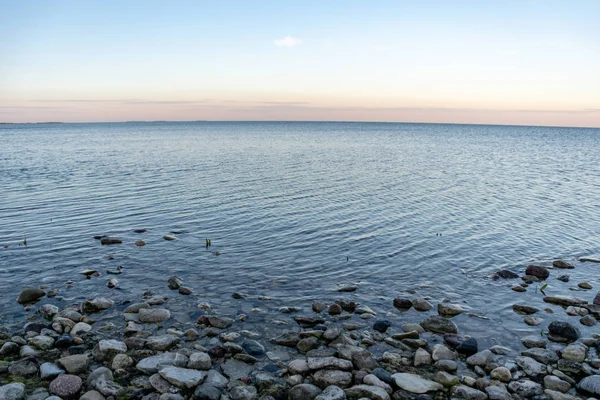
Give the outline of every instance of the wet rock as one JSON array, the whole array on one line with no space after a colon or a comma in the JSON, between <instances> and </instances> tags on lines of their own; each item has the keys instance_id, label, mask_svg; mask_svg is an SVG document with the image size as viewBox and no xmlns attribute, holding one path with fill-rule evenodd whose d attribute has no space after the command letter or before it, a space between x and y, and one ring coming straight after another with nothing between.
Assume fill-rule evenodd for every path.
<instances>
[{"instance_id":1,"label":"wet rock","mask_svg":"<svg viewBox=\"0 0 600 400\"><path fill-rule=\"evenodd\" d=\"M168 285L169 289L174 290L176 290L180 288L183 284L183 283L182 279L176 276L172 276L168 278Z\"/></svg>"},{"instance_id":2,"label":"wet rock","mask_svg":"<svg viewBox=\"0 0 600 400\"><path fill-rule=\"evenodd\" d=\"M57 360L58 364L62 366L68 373L74 375L79 374L87 370L90 360L87 355L71 355L69 356L63 357Z\"/></svg>"},{"instance_id":3,"label":"wet rock","mask_svg":"<svg viewBox=\"0 0 600 400\"><path fill-rule=\"evenodd\" d=\"M49 304L44 304L38 309L38 313L44 317L44 318L49 320L50 319L59 312L59 308L57 306Z\"/></svg>"},{"instance_id":4,"label":"wet rock","mask_svg":"<svg viewBox=\"0 0 600 400\"><path fill-rule=\"evenodd\" d=\"M516 286L512 286L511 289L516 292L526 292L527 290L523 287L519 285L514 285Z\"/></svg>"},{"instance_id":5,"label":"wet rock","mask_svg":"<svg viewBox=\"0 0 600 400\"><path fill-rule=\"evenodd\" d=\"M542 374L546 374L546 366L529 357L523 356L518 356L515 360L516 364L530 377L535 378Z\"/></svg>"},{"instance_id":6,"label":"wet rock","mask_svg":"<svg viewBox=\"0 0 600 400\"><path fill-rule=\"evenodd\" d=\"M22 400L25 396L25 386L23 383L15 382L14 383L10 383L0 387L0 399L5 400Z\"/></svg>"},{"instance_id":7,"label":"wet rock","mask_svg":"<svg viewBox=\"0 0 600 400\"><path fill-rule=\"evenodd\" d=\"M531 348L521 352L521 355L529 357L543 364L550 364L555 363L560 359L555 351L549 349L539 348Z\"/></svg>"},{"instance_id":8,"label":"wet rock","mask_svg":"<svg viewBox=\"0 0 600 400\"><path fill-rule=\"evenodd\" d=\"M430 302L423 298L415 298L411 301L413 306L416 311L423 312L431 310L433 306Z\"/></svg>"},{"instance_id":9,"label":"wet rock","mask_svg":"<svg viewBox=\"0 0 600 400\"><path fill-rule=\"evenodd\" d=\"M349 284L340 284L336 290L338 292L353 292L357 290L358 288L358 286L357 285Z\"/></svg>"},{"instance_id":10,"label":"wet rock","mask_svg":"<svg viewBox=\"0 0 600 400\"><path fill-rule=\"evenodd\" d=\"M502 382L508 382L512 379L512 375L509 369L501 366L494 369L490 372L490 376L492 379L496 379Z\"/></svg>"},{"instance_id":11,"label":"wet rock","mask_svg":"<svg viewBox=\"0 0 600 400\"><path fill-rule=\"evenodd\" d=\"M78 395L81 390L83 384L82 380L79 376L73 375L60 375L53 380L50 384L49 389L50 393L54 394L65 400L69 400L76 399Z\"/></svg>"},{"instance_id":12,"label":"wet rock","mask_svg":"<svg viewBox=\"0 0 600 400\"><path fill-rule=\"evenodd\" d=\"M314 384L320 388L324 389L329 386L337 386L341 388L347 388L351 386L352 380L352 373L338 370L318 370L313 375Z\"/></svg>"},{"instance_id":13,"label":"wet rock","mask_svg":"<svg viewBox=\"0 0 600 400\"><path fill-rule=\"evenodd\" d=\"M528 380L520 380L518 381L514 381L509 383L508 387L511 392L515 393L520 396L528 398L538 395L540 395L543 393L543 389L541 385L535 382Z\"/></svg>"},{"instance_id":14,"label":"wet rock","mask_svg":"<svg viewBox=\"0 0 600 400\"><path fill-rule=\"evenodd\" d=\"M308 357L307 362L308 368L312 370L329 369L336 369L340 370L351 371L353 367L352 362L347 360L334 357Z\"/></svg>"},{"instance_id":15,"label":"wet rock","mask_svg":"<svg viewBox=\"0 0 600 400\"><path fill-rule=\"evenodd\" d=\"M582 289L588 290L592 289L592 285L590 283L586 282L582 282L578 284L578 287Z\"/></svg>"},{"instance_id":16,"label":"wet rock","mask_svg":"<svg viewBox=\"0 0 600 400\"><path fill-rule=\"evenodd\" d=\"M229 395L232 400L253 400L257 398L257 389L253 386L247 386L239 385L241 386L236 386L230 390Z\"/></svg>"},{"instance_id":17,"label":"wet rock","mask_svg":"<svg viewBox=\"0 0 600 400\"><path fill-rule=\"evenodd\" d=\"M340 388L336 386L329 386L319 395L314 398L316 400L346 400L346 395L344 391ZM302 400L306 399L303 396Z\"/></svg>"},{"instance_id":18,"label":"wet rock","mask_svg":"<svg viewBox=\"0 0 600 400\"><path fill-rule=\"evenodd\" d=\"M378 386L366 385L363 384L354 386L345 390L346 395L351 399L357 399L366 398L374 400L389 400L390 397L386 390Z\"/></svg>"},{"instance_id":19,"label":"wet rock","mask_svg":"<svg viewBox=\"0 0 600 400\"><path fill-rule=\"evenodd\" d=\"M377 320L373 325L373 329L380 332L385 333L390 326L391 326L391 322L387 320Z\"/></svg>"},{"instance_id":20,"label":"wet rock","mask_svg":"<svg viewBox=\"0 0 600 400\"><path fill-rule=\"evenodd\" d=\"M451 321L447 319L440 316L431 316L421 322L421 326L427 331L438 333L457 333L458 329L456 325Z\"/></svg>"},{"instance_id":21,"label":"wet rock","mask_svg":"<svg viewBox=\"0 0 600 400\"><path fill-rule=\"evenodd\" d=\"M571 269L575 268L574 266L562 260L555 260L552 265L553 265L554 268L563 269Z\"/></svg>"},{"instance_id":22,"label":"wet rock","mask_svg":"<svg viewBox=\"0 0 600 400\"><path fill-rule=\"evenodd\" d=\"M220 329L226 329L232 326L234 321L231 318L227 317L213 316L209 316L208 319L210 326Z\"/></svg>"},{"instance_id":23,"label":"wet rock","mask_svg":"<svg viewBox=\"0 0 600 400\"><path fill-rule=\"evenodd\" d=\"M73 327L70 332L71 337L72 336L77 336L81 334L89 332L92 330L92 326L84 322L77 322Z\"/></svg>"},{"instance_id":24,"label":"wet rock","mask_svg":"<svg viewBox=\"0 0 600 400\"><path fill-rule=\"evenodd\" d=\"M137 240L135 243L136 246L141 247L146 245L146 242L142 240Z\"/></svg>"},{"instance_id":25,"label":"wet rock","mask_svg":"<svg viewBox=\"0 0 600 400\"><path fill-rule=\"evenodd\" d=\"M397 373L392 375L394 382L398 387L407 391L411 393L422 394L429 392L443 389L442 385L436 382L425 379L418 375L407 373Z\"/></svg>"},{"instance_id":26,"label":"wet rock","mask_svg":"<svg viewBox=\"0 0 600 400\"><path fill-rule=\"evenodd\" d=\"M324 303L319 302L315 302L312 304L312 308L314 312L319 313L326 309L327 307L328 306Z\"/></svg>"},{"instance_id":27,"label":"wet rock","mask_svg":"<svg viewBox=\"0 0 600 400\"><path fill-rule=\"evenodd\" d=\"M43 335L39 335L34 337L29 340L29 344L33 347L40 350L46 350L50 349L54 347L54 339L51 337Z\"/></svg>"},{"instance_id":28,"label":"wet rock","mask_svg":"<svg viewBox=\"0 0 600 400\"><path fill-rule=\"evenodd\" d=\"M334 340L342 334L342 329L338 326L333 325L335 326L329 326L325 331L323 334L323 338L330 341Z\"/></svg>"},{"instance_id":29,"label":"wet rock","mask_svg":"<svg viewBox=\"0 0 600 400\"><path fill-rule=\"evenodd\" d=\"M547 303L556 304L566 306L576 306L585 304L588 302L584 299L573 296L569 296L557 295L555 296L547 296L543 298L543 301Z\"/></svg>"},{"instance_id":30,"label":"wet rock","mask_svg":"<svg viewBox=\"0 0 600 400\"><path fill-rule=\"evenodd\" d=\"M564 282L569 282L570 278L570 276L566 274L562 274L557 277L557 280Z\"/></svg>"},{"instance_id":31,"label":"wet rock","mask_svg":"<svg viewBox=\"0 0 600 400\"><path fill-rule=\"evenodd\" d=\"M317 316L307 315L299 315L294 317L294 319L298 324L299 325L304 328L310 328L316 326L316 325L324 323L326 321L322 318Z\"/></svg>"},{"instance_id":32,"label":"wet rock","mask_svg":"<svg viewBox=\"0 0 600 400\"><path fill-rule=\"evenodd\" d=\"M195 369L200 370L210 370L212 363L211 359L209 355L203 352L195 352L190 355L188 365L187 363L187 368Z\"/></svg>"},{"instance_id":33,"label":"wet rock","mask_svg":"<svg viewBox=\"0 0 600 400\"><path fill-rule=\"evenodd\" d=\"M205 371L201 371L171 366L169 366L159 370L159 375L173 385L182 389L190 389L195 387L201 383L205 378L207 374Z\"/></svg>"},{"instance_id":34,"label":"wet rock","mask_svg":"<svg viewBox=\"0 0 600 400\"><path fill-rule=\"evenodd\" d=\"M549 270L546 268L541 266L529 265L526 269L526 275L529 275L534 276L540 279L545 279L549 277Z\"/></svg>"},{"instance_id":35,"label":"wet rock","mask_svg":"<svg viewBox=\"0 0 600 400\"><path fill-rule=\"evenodd\" d=\"M598 323L596 319L590 315L586 315L580 319L580 323L585 326L592 327L590 326L594 326Z\"/></svg>"},{"instance_id":36,"label":"wet rock","mask_svg":"<svg viewBox=\"0 0 600 400\"><path fill-rule=\"evenodd\" d=\"M84 301L81 305L81 313L87 314L99 312L107 309L111 307L114 303L113 301L102 297L97 297L90 301Z\"/></svg>"},{"instance_id":37,"label":"wet rock","mask_svg":"<svg viewBox=\"0 0 600 400\"><path fill-rule=\"evenodd\" d=\"M316 348L319 347L319 340L315 337L307 337L309 338L302 339L299 341L296 347L300 353L306 353L311 350Z\"/></svg>"},{"instance_id":38,"label":"wet rock","mask_svg":"<svg viewBox=\"0 0 600 400\"><path fill-rule=\"evenodd\" d=\"M249 376L253 370L252 366L240 361L231 359L225 362L222 366L223 373L231 380L237 380L244 377Z\"/></svg>"},{"instance_id":39,"label":"wet rock","mask_svg":"<svg viewBox=\"0 0 600 400\"><path fill-rule=\"evenodd\" d=\"M543 321L542 318L530 316L526 316L524 319L524 322L528 325L532 326L536 326L540 324Z\"/></svg>"},{"instance_id":40,"label":"wet rock","mask_svg":"<svg viewBox=\"0 0 600 400\"><path fill-rule=\"evenodd\" d=\"M291 388L289 392L289 400L307 400L314 399L321 393L321 389L311 384L300 384Z\"/></svg>"},{"instance_id":41,"label":"wet rock","mask_svg":"<svg viewBox=\"0 0 600 400\"><path fill-rule=\"evenodd\" d=\"M545 348L547 343L545 339L542 338L544 337L534 335L530 335L525 337L524 336L521 340L521 341L524 346L528 348Z\"/></svg>"},{"instance_id":42,"label":"wet rock","mask_svg":"<svg viewBox=\"0 0 600 400\"><path fill-rule=\"evenodd\" d=\"M221 393L220 389L210 384L204 383L196 388L194 392L194 399L199 400L219 400L221 397Z\"/></svg>"},{"instance_id":43,"label":"wet rock","mask_svg":"<svg viewBox=\"0 0 600 400\"><path fill-rule=\"evenodd\" d=\"M459 385L454 387L452 391L453 398L463 399L468 400L487 400L488 397L487 394L476 389L463 385Z\"/></svg>"},{"instance_id":44,"label":"wet rock","mask_svg":"<svg viewBox=\"0 0 600 400\"><path fill-rule=\"evenodd\" d=\"M107 360L111 360L116 354L123 353L127 352L127 347L125 343L112 339L107 340L102 340L98 342L94 349L92 353L95 358L100 361Z\"/></svg>"},{"instance_id":45,"label":"wet rock","mask_svg":"<svg viewBox=\"0 0 600 400\"><path fill-rule=\"evenodd\" d=\"M163 239L167 241L172 241L176 240L176 237L171 235L165 235L164 234Z\"/></svg>"},{"instance_id":46,"label":"wet rock","mask_svg":"<svg viewBox=\"0 0 600 400\"><path fill-rule=\"evenodd\" d=\"M122 240L118 238L105 236L100 239L100 243L103 245L107 245L122 244Z\"/></svg>"},{"instance_id":47,"label":"wet rock","mask_svg":"<svg viewBox=\"0 0 600 400\"><path fill-rule=\"evenodd\" d=\"M464 310L459 305L448 303L439 303L438 306L438 314L442 316L446 316L448 317L455 316L461 314Z\"/></svg>"},{"instance_id":48,"label":"wet rock","mask_svg":"<svg viewBox=\"0 0 600 400\"><path fill-rule=\"evenodd\" d=\"M135 361L129 356L125 354L117 354L113 359L113 360L111 364L111 368L116 371L116 370L123 369L127 369L134 365Z\"/></svg>"},{"instance_id":49,"label":"wet rock","mask_svg":"<svg viewBox=\"0 0 600 400\"><path fill-rule=\"evenodd\" d=\"M258 342L254 340L247 340L242 343L242 347L246 353L247 353L254 356L261 356L265 354L265 349L263 345L262 345Z\"/></svg>"},{"instance_id":50,"label":"wet rock","mask_svg":"<svg viewBox=\"0 0 600 400\"><path fill-rule=\"evenodd\" d=\"M437 344L433 346L432 354L432 358L434 361L445 360L453 360L456 358L456 354L451 350L446 347L445 345L441 344Z\"/></svg>"},{"instance_id":51,"label":"wet rock","mask_svg":"<svg viewBox=\"0 0 600 400\"><path fill-rule=\"evenodd\" d=\"M8 356L19 353L19 345L13 342L5 342L0 349L0 355L4 356Z\"/></svg>"},{"instance_id":52,"label":"wet rock","mask_svg":"<svg viewBox=\"0 0 600 400\"><path fill-rule=\"evenodd\" d=\"M468 338L462 342L457 346L456 347L456 351L461 354L468 356L475 355L478 351L478 344L476 339L472 338Z\"/></svg>"},{"instance_id":53,"label":"wet rock","mask_svg":"<svg viewBox=\"0 0 600 400\"><path fill-rule=\"evenodd\" d=\"M171 315L169 310L165 309L149 309L142 308L144 309L140 309L138 314L140 322L145 323L158 323L163 322L169 319Z\"/></svg>"},{"instance_id":54,"label":"wet rock","mask_svg":"<svg viewBox=\"0 0 600 400\"><path fill-rule=\"evenodd\" d=\"M578 362L582 362L586 359L587 347L580 343L572 343L565 348L562 353L562 358Z\"/></svg>"},{"instance_id":55,"label":"wet rock","mask_svg":"<svg viewBox=\"0 0 600 400\"><path fill-rule=\"evenodd\" d=\"M448 333L443 335L444 342L451 348L454 349L464 341L466 340L465 338L459 335L450 333Z\"/></svg>"},{"instance_id":56,"label":"wet rock","mask_svg":"<svg viewBox=\"0 0 600 400\"><path fill-rule=\"evenodd\" d=\"M509 270L501 270L497 272L496 272L493 277L496 279L500 278L505 279L515 279L519 277L520 276L516 273Z\"/></svg>"},{"instance_id":57,"label":"wet rock","mask_svg":"<svg viewBox=\"0 0 600 400\"><path fill-rule=\"evenodd\" d=\"M430 354L425 350L421 348L418 348L414 354L413 365L416 367L431 365L432 363L432 359Z\"/></svg>"},{"instance_id":58,"label":"wet rock","mask_svg":"<svg viewBox=\"0 0 600 400\"><path fill-rule=\"evenodd\" d=\"M40 377L45 380L48 379L53 379L59 375L65 374L65 370L64 370L55 364L48 362L47 362L40 365Z\"/></svg>"},{"instance_id":59,"label":"wet rock","mask_svg":"<svg viewBox=\"0 0 600 400\"><path fill-rule=\"evenodd\" d=\"M9 366L8 371L11 376L22 377L31 377L37 375L39 366L38 368L37 360L32 357L30 358L26 358L13 363Z\"/></svg>"},{"instance_id":60,"label":"wet rock","mask_svg":"<svg viewBox=\"0 0 600 400\"><path fill-rule=\"evenodd\" d=\"M470 366L484 366L489 362L492 357L492 353L491 351L486 349L471 356L466 359L467 364Z\"/></svg>"},{"instance_id":61,"label":"wet rock","mask_svg":"<svg viewBox=\"0 0 600 400\"><path fill-rule=\"evenodd\" d=\"M584 307L568 306L566 310L566 314L573 316L583 316L589 314L589 310L588 309Z\"/></svg>"},{"instance_id":62,"label":"wet rock","mask_svg":"<svg viewBox=\"0 0 600 400\"><path fill-rule=\"evenodd\" d=\"M508 392L505 387L501 386L489 386L485 388L485 391L489 397L490 400L512 400L511 396Z\"/></svg>"},{"instance_id":63,"label":"wet rock","mask_svg":"<svg viewBox=\"0 0 600 400\"><path fill-rule=\"evenodd\" d=\"M515 312L523 314L533 314L539 311L539 309L535 307L529 305L523 304L513 304L512 308Z\"/></svg>"},{"instance_id":64,"label":"wet rock","mask_svg":"<svg viewBox=\"0 0 600 400\"><path fill-rule=\"evenodd\" d=\"M179 337L171 334L165 334L167 335L153 336L147 338L146 346L152 350L161 351L165 351L169 349L179 342Z\"/></svg>"},{"instance_id":65,"label":"wet rock","mask_svg":"<svg viewBox=\"0 0 600 400\"><path fill-rule=\"evenodd\" d=\"M571 385L567 382L553 375L548 375L544 377L544 384L545 388L550 390L557 391L564 393L568 392L571 388Z\"/></svg>"},{"instance_id":66,"label":"wet rock","mask_svg":"<svg viewBox=\"0 0 600 400\"><path fill-rule=\"evenodd\" d=\"M401 310L407 310L413 307L413 303L410 299L404 298L394 298L393 303L394 307L395 307Z\"/></svg>"},{"instance_id":67,"label":"wet rock","mask_svg":"<svg viewBox=\"0 0 600 400\"><path fill-rule=\"evenodd\" d=\"M551 335L556 339L560 341L576 341L580 336L580 330L569 323L565 322L554 321L548 326L548 330Z\"/></svg>"},{"instance_id":68,"label":"wet rock","mask_svg":"<svg viewBox=\"0 0 600 400\"><path fill-rule=\"evenodd\" d=\"M27 288L29 289L24 289L19 295L16 301L20 304L26 304L33 303L37 301L45 295L45 293L43 290L35 288Z\"/></svg>"},{"instance_id":69,"label":"wet rock","mask_svg":"<svg viewBox=\"0 0 600 400\"><path fill-rule=\"evenodd\" d=\"M600 375L592 375L582 379L577 386L578 390L590 395L599 396L600 398Z\"/></svg>"},{"instance_id":70,"label":"wet rock","mask_svg":"<svg viewBox=\"0 0 600 400\"><path fill-rule=\"evenodd\" d=\"M457 376L449 373L445 371L438 371L435 375L434 380L435 378L435 381L441 384L445 387L451 387L458 384L460 382L460 378Z\"/></svg>"},{"instance_id":71,"label":"wet rock","mask_svg":"<svg viewBox=\"0 0 600 400\"><path fill-rule=\"evenodd\" d=\"M153 356L142 359L136 364L136 369L144 373L149 375L154 374L158 372L160 366L168 366L172 365L174 366L185 367L188 362L188 358L180 354L168 352Z\"/></svg>"},{"instance_id":72,"label":"wet rock","mask_svg":"<svg viewBox=\"0 0 600 400\"><path fill-rule=\"evenodd\" d=\"M110 288L114 288L118 286L119 282L116 278L112 278L107 280L107 287Z\"/></svg>"}]
</instances>

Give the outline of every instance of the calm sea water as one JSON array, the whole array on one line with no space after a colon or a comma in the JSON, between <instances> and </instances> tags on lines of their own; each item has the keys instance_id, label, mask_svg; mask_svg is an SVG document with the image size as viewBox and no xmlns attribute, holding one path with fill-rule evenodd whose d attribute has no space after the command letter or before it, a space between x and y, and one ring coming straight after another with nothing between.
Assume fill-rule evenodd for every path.
<instances>
[{"instance_id":1,"label":"calm sea water","mask_svg":"<svg viewBox=\"0 0 600 400\"><path fill-rule=\"evenodd\" d=\"M591 300L600 286L600 265L576 262L578 256L600 256L600 129L369 123L221 123L202 122L36 125L0 125L0 245L9 245L0 249L0 312L5 320L26 316L15 300L22 287L44 285L59 289L67 302L102 295L118 299L137 299L146 288L167 295L166 278L177 273L198 296L186 297L174 294L172 302L190 310L200 301L208 301L226 311L260 307L265 310L285 305L300 305L309 309L313 299L332 300L343 296L334 290L339 283L357 283L361 289L346 296L368 303L383 314L394 311L390 299L411 290L436 302L448 298L490 321L462 315L454 319L463 331L494 339L523 333L528 327L522 323L498 324L506 318L515 319L510 307L516 300L542 305L540 292L513 293L507 281L493 281L488 276L503 267L518 272L531 262L546 264L559 257L576 264L570 285L550 279L547 294L574 294ZM105 270L123 265L119 290L107 289ZM123 245L103 246L92 236L107 234L124 239ZM592 292L570 292L568 288L586 280L596 287ZM78 272L87 268L100 270L104 276L87 280ZM233 292L244 292L251 297L245 303L230 299ZM424 318L412 310L401 317L407 320ZM252 300L261 295L273 297L269 303ZM176 241L164 241L161 236L175 232ZM133 245L138 238L147 241L145 248ZM210 250L205 249L205 237L213 240ZM136 228L147 228L147 233L134 234Z\"/></svg>"}]
</instances>

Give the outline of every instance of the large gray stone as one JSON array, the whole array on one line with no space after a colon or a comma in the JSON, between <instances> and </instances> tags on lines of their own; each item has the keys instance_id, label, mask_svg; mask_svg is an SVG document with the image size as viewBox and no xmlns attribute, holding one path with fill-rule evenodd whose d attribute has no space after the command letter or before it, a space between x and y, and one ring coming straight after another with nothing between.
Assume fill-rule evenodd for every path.
<instances>
[{"instance_id":1,"label":"large gray stone","mask_svg":"<svg viewBox=\"0 0 600 400\"><path fill-rule=\"evenodd\" d=\"M344 371L336 370L318 370L313 375L313 380L315 385L322 389L324 389L329 386L337 386L341 388L347 388L351 386L352 380L352 373Z\"/></svg>"},{"instance_id":2,"label":"large gray stone","mask_svg":"<svg viewBox=\"0 0 600 400\"><path fill-rule=\"evenodd\" d=\"M0 399L5 400L20 400L24 398L25 394L25 384L18 382L10 383L6 385L0 387Z\"/></svg>"},{"instance_id":3,"label":"large gray stone","mask_svg":"<svg viewBox=\"0 0 600 400\"><path fill-rule=\"evenodd\" d=\"M32 303L37 301L45 295L45 293L43 290L35 288L27 288L29 289L24 289L19 295L17 301L20 304L25 304Z\"/></svg>"},{"instance_id":4,"label":"large gray stone","mask_svg":"<svg viewBox=\"0 0 600 400\"><path fill-rule=\"evenodd\" d=\"M146 346L150 349L157 351L165 351L169 349L179 342L179 337L171 334L165 334L167 335L153 336L147 338Z\"/></svg>"},{"instance_id":5,"label":"large gray stone","mask_svg":"<svg viewBox=\"0 0 600 400\"><path fill-rule=\"evenodd\" d=\"M443 386L437 382L431 381L421 377L421 376L409 373L397 373L392 375L392 378L397 386L409 392L419 394L423 394L432 391L442 390Z\"/></svg>"},{"instance_id":6,"label":"large gray stone","mask_svg":"<svg viewBox=\"0 0 600 400\"><path fill-rule=\"evenodd\" d=\"M137 365L136 364L136 369L146 374L151 375L157 373L161 366L168 366L172 365L174 366L185 367L188 362L188 358L180 354L168 352L145 358L139 361Z\"/></svg>"},{"instance_id":7,"label":"large gray stone","mask_svg":"<svg viewBox=\"0 0 600 400\"><path fill-rule=\"evenodd\" d=\"M72 355L60 358L57 362L70 374L75 374L73 375L79 374L85 371L89 364L90 360L86 354L82 354L78 355Z\"/></svg>"},{"instance_id":8,"label":"large gray stone","mask_svg":"<svg viewBox=\"0 0 600 400\"><path fill-rule=\"evenodd\" d=\"M224 374L231 380L239 380L239 379L250 375L253 370L252 366L240 361L232 359L228 359L222 366L222 369Z\"/></svg>"},{"instance_id":9,"label":"large gray stone","mask_svg":"<svg viewBox=\"0 0 600 400\"><path fill-rule=\"evenodd\" d=\"M289 400L310 400L314 399L321 393L321 389L311 384L300 384L291 388L289 392Z\"/></svg>"},{"instance_id":10,"label":"large gray stone","mask_svg":"<svg viewBox=\"0 0 600 400\"><path fill-rule=\"evenodd\" d=\"M192 369L182 368L172 366L168 366L159 370L159 375L175 386L182 389L190 389L202 383L207 374L205 371L200 371Z\"/></svg>"},{"instance_id":11,"label":"large gray stone","mask_svg":"<svg viewBox=\"0 0 600 400\"><path fill-rule=\"evenodd\" d=\"M140 322L145 323L159 323L165 321L169 319L171 315L169 310L165 309L154 309L144 308L139 310L138 314Z\"/></svg>"},{"instance_id":12,"label":"large gray stone","mask_svg":"<svg viewBox=\"0 0 600 400\"><path fill-rule=\"evenodd\" d=\"M458 329L456 325L451 321L443 317L439 316L431 316L426 319L419 324L426 330L435 333L457 333Z\"/></svg>"},{"instance_id":13,"label":"large gray stone","mask_svg":"<svg viewBox=\"0 0 600 400\"><path fill-rule=\"evenodd\" d=\"M476 389L463 385L458 385L453 388L452 393L454 398L469 400L487 400L488 397L487 394Z\"/></svg>"},{"instance_id":14,"label":"large gray stone","mask_svg":"<svg viewBox=\"0 0 600 400\"><path fill-rule=\"evenodd\" d=\"M587 394L596 396L600 396L600 375L592 375L582 379L577 386L577 389Z\"/></svg>"},{"instance_id":15,"label":"large gray stone","mask_svg":"<svg viewBox=\"0 0 600 400\"><path fill-rule=\"evenodd\" d=\"M74 375L69 375L65 374L57 377L50 383L49 389L50 393L54 394L65 400L72 400L77 398L80 391L83 385L82 379L78 376Z\"/></svg>"},{"instance_id":16,"label":"large gray stone","mask_svg":"<svg viewBox=\"0 0 600 400\"><path fill-rule=\"evenodd\" d=\"M53 379L59 375L65 374L65 370L64 370L55 364L48 362L44 363L40 366L40 375L41 379Z\"/></svg>"}]
</instances>

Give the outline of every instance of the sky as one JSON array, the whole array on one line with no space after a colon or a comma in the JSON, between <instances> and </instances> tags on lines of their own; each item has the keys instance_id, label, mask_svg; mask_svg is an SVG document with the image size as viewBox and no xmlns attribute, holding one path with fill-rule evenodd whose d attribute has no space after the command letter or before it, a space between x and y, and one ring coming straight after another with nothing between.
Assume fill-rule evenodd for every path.
<instances>
[{"instance_id":1,"label":"sky","mask_svg":"<svg viewBox=\"0 0 600 400\"><path fill-rule=\"evenodd\" d=\"M46 121L89 122L144 120L301 120L433 122L600 127L600 0L551 1L376 0L230 1L0 0L0 122L39 122Z\"/></svg>"}]
</instances>

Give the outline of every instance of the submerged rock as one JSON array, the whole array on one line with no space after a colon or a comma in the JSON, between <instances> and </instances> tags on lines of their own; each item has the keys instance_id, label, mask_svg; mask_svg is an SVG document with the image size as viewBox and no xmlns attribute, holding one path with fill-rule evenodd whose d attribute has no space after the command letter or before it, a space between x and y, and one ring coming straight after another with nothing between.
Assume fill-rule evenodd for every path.
<instances>
[{"instance_id":1,"label":"submerged rock","mask_svg":"<svg viewBox=\"0 0 600 400\"><path fill-rule=\"evenodd\" d=\"M443 317L439 316L431 316L426 319L419 324L426 330L435 333L457 333L458 329L456 325L451 321Z\"/></svg>"},{"instance_id":2,"label":"submerged rock","mask_svg":"<svg viewBox=\"0 0 600 400\"><path fill-rule=\"evenodd\" d=\"M552 265L553 265L554 268L565 269L571 269L575 268L574 266L562 260L555 260Z\"/></svg>"},{"instance_id":3,"label":"submerged rock","mask_svg":"<svg viewBox=\"0 0 600 400\"><path fill-rule=\"evenodd\" d=\"M22 290L18 297L16 301L20 304L27 304L32 303L37 301L41 298L47 294L43 290L36 288L29 288Z\"/></svg>"},{"instance_id":4,"label":"submerged rock","mask_svg":"<svg viewBox=\"0 0 600 400\"><path fill-rule=\"evenodd\" d=\"M121 244L123 243L121 239L115 237L111 237L105 236L100 239L100 241L102 245L108 245Z\"/></svg>"},{"instance_id":5,"label":"submerged rock","mask_svg":"<svg viewBox=\"0 0 600 400\"><path fill-rule=\"evenodd\" d=\"M574 327L572 324L565 322L553 321L548 327L549 332L552 336L550 338L553 336L560 341L560 339L565 339L562 341L573 341L577 340L580 336L580 332L578 328Z\"/></svg>"},{"instance_id":6,"label":"submerged rock","mask_svg":"<svg viewBox=\"0 0 600 400\"><path fill-rule=\"evenodd\" d=\"M549 277L550 273L548 269L544 267L540 266L533 265L529 265L526 269L526 275L529 275L534 276L540 279L545 279Z\"/></svg>"}]
</instances>

